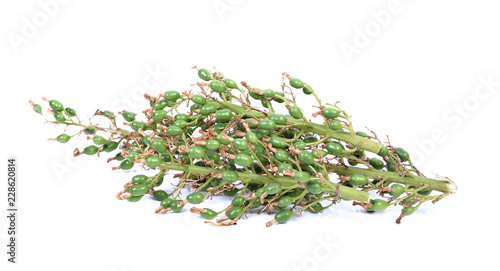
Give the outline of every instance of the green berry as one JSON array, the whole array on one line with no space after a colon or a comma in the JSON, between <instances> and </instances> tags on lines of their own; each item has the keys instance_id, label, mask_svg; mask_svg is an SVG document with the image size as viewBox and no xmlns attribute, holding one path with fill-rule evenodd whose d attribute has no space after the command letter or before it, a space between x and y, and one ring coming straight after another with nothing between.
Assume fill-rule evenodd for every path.
<instances>
[{"instance_id":1,"label":"green berry","mask_svg":"<svg viewBox=\"0 0 500 271\"><path fill-rule=\"evenodd\" d=\"M340 113L340 111L336 109L331 107L326 107L322 112L323 116L328 119L334 119L338 117Z\"/></svg>"},{"instance_id":2,"label":"green berry","mask_svg":"<svg viewBox=\"0 0 500 271\"><path fill-rule=\"evenodd\" d=\"M161 200L160 205L161 206L166 209L166 208L170 208L170 205L172 201L173 201L175 200L168 198L164 198L166 199Z\"/></svg>"},{"instance_id":3,"label":"green berry","mask_svg":"<svg viewBox=\"0 0 500 271\"><path fill-rule=\"evenodd\" d=\"M287 151L283 149L278 149L275 154L276 159L280 162L284 162L288 161L289 157L289 155Z\"/></svg>"},{"instance_id":4,"label":"green berry","mask_svg":"<svg viewBox=\"0 0 500 271\"><path fill-rule=\"evenodd\" d=\"M118 142L112 141L110 141L106 143L103 146L103 150L108 153L113 151L117 149L118 146Z\"/></svg>"},{"instance_id":5,"label":"green berry","mask_svg":"<svg viewBox=\"0 0 500 271\"><path fill-rule=\"evenodd\" d=\"M261 95L254 92L254 91L259 92L261 92L261 90L257 88L252 88L248 90L248 92L249 96L253 98L254 99L259 100L263 97Z\"/></svg>"},{"instance_id":6,"label":"green berry","mask_svg":"<svg viewBox=\"0 0 500 271\"><path fill-rule=\"evenodd\" d=\"M130 191L131 191L132 196L142 196L146 194L149 190L150 189L148 185L146 184L140 184L132 186Z\"/></svg>"},{"instance_id":7,"label":"green berry","mask_svg":"<svg viewBox=\"0 0 500 271\"><path fill-rule=\"evenodd\" d=\"M156 200L161 201L162 201L169 197L168 193L162 190L158 190L154 192L153 191L153 196Z\"/></svg>"},{"instance_id":8,"label":"green berry","mask_svg":"<svg viewBox=\"0 0 500 271\"><path fill-rule=\"evenodd\" d=\"M190 149L189 156L194 159L200 159L204 157L205 157L206 153L204 149L200 147L194 146L195 147L190 147Z\"/></svg>"},{"instance_id":9,"label":"green berry","mask_svg":"<svg viewBox=\"0 0 500 271\"><path fill-rule=\"evenodd\" d=\"M331 142L327 144L326 143L326 148L329 154L336 155L336 156L341 155L343 150L344 150L344 147L340 144L336 142Z\"/></svg>"},{"instance_id":10,"label":"green berry","mask_svg":"<svg viewBox=\"0 0 500 271\"><path fill-rule=\"evenodd\" d=\"M306 143L302 141L297 141L293 143L294 148L299 149L297 150L302 150L306 147Z\"/></svg>"},{"instance_id":11,"label":"green berry","mask_svg":"<svg viewBox=\"0 0 500 271\"><path fill-rule=\"evenodd\" d=\"M133 121L131 124L131 128L135 131L139 131L139 129L146 130L146 126L145 123L138 121Z\"/></svg>"},{"instance_id":12,"label":"green berry","mask_svg":"<svg viewBox=\"0 0 500 271\"><path fill-rule=\"evenodd\" d=\"M287 123L287 119L284 115L280 114L273 114L269 116L269 119L273 121L276 125L285 125Z\"/></svg>"},{"instance_id":13,"label":"green berry","mask_svg":"<svg viewBox=\"0 0 500 271\"><path fill-rule=\"evenodd\" d=\"M241 207L245 201L245 198L241 196L238 196L236 197L232 200L231 205L235 207Z\"/></svg>"},{"instance_id":14,"label":"green berry","mask_svg":"<svg viewBox=\"0 0 500 271\"><path fill-rule=\"evenodd\" d=\"M76 116L76 110L72 108L68 107L64 110L68 113L68 115L72 117Z\"/></svg>"},{"instance_id":15,"label":"green berry","mask_svg":"<svg viewBox=\"0 0 500 271\"><path fill-rule=\"evenodd\" d=\"M140 175L136 175L133 177L132 178L132 183L140 184L145 183L148 179L149 178L145 175L141 174Z\"/></svg>"},{"instance_id":16,"label":"green berry","mask_svg":"<svg viewBox=\"0 0 500 271\"><path fill-rule=\"evenodd\" d=\"M42 108L40 104L34 104L33 107L33 109L36 113L41 114L42 114Z\"/></svg>"},{"instance_id":17,"label":"green berry","mask_svg":"<svg viewBox=\"0 0 500 271\"><path fill-rule=\"evenodd\" d=\"M199 94L195 94L194 96L193 94L192 101L195 103L200 105L204 105L206 103L207 99L203 96Z\"/></svg>"},{"instance_id":18,"label":"green berry","mask_svg":"<svg viewBox=\"0 0 500 271\"><path fill-rule=\"evenodd\" d=\"M155 168L161 165L162 161L160 157L156 156L148 156L145 160L145 164L150 168Z\"/></svg>"},{"instance_id":19,"label":"green berry","mask_svg":"<svg viewBox=\"0 0 500 271\"><path fill-rule=\"evenodd\" d=\"M108 142L109 141L101 136L94 136L93 141L94 144L98 145L102 145Z\"/></svg>"},{"instance_id":20,"label":"green berry","mask_svg":"<svg viewBox=\"0 0 500 271\"><path fill-rule=\"evenodd\" d=\"M312 154L309 151L303 150L299 153L298 157L299 161L307 165L311 165L314 164L314 158Z\"/></svg>"},{"instance_id":21,"label":"green berry","mask_svg":"<svg viewBox=\"0 0 500 271\"><path fill-rule=\"evenodd\" d=\"M158 110L154 112L153 117L152 117L155 122L162 122L163 120L166 116L168 112L164 110Z\"/></svg>"},{"instance_id":22,"label":"green berry","mask_svg":"<svg viewBox=\"0 0 500 271\"><path fill-rule=\"evenodd\" d=\"M395 198L399 197L400 195L404 193L405 189L402 185L398 184L393 184L391 187L391 191L388 193Z\"/></svg>"},{"instance_id":23,"label":"green berry","mask_svg":"<svg viewBox=\"0 0 500 271\"><path fill-rule=\"evenodd\" d=\"M253 159L249 155L242 153L238 153L234 159L235 163L236 164L243 167L247 167L253 164Z\"/></svg>"},{"instance_id":24,"label":"green berry","mask_svg":"<svg viewBox=\"0 0 500 271\"><path fill-rule=\"evenodd\" d=\"M216 110L216 120L219 122L226 123L232 120L233 116L233 114L231 110L227 109Z\"/></svg>"},{"instance_id":25,"label":"green berry","mask_svg":"<svg viewBox=\"0 0 500 271\"><path fill-rule=\"evenodd\" d=\"M395 172L396 170L396 169L393 163L389 160L388 160L386 165L387 171L391 172Z\"/></svg>"},{"instance_id":26,"label":"green berry","mask_svg":"<svg viewBox=\"0 0 500 271\"><path fill-rule=\"evenodd\" d=\"M217 106L211 103L207 103L203 105L200 110L201 114L205 116L215 113L216 113L217 109Z\"/></svg>"},{"instance_id":27,"label":"green berry","mask_svg":"<svg viewBox=\"0 0 500 271\"><path fill-rule=\"evenodd\" d=\"M232 142L236 149L240 151L245 151L249 149L249 146L247 141L243 139L234 139L233 142Z\"/></svg>"},{"instance_id":28,"label":"green berry","mask_svg":"<svg viewBox=\"0 0 500 271\"><path fill-rule=\"evenodd\" d=\"M215 92L219 93L223 93L227 89L226 85L222 82L216 80L212 80L209 85L210 89L211 89Z\"/></svg>"},{"instance_id":29,"label":"green berry","mask_svg":"<svg viewBox=\"0 0 500 271\"><path fill-rule=\"evenodd\" d=\"M313 93L313 90L311 86L309 85L305 85L302 89L304 94L309 95Z\"/></svg>"},{"instance_id":30,"label":"green berry","mask_svg":"<svg viewBox=\"0 0 500 271\"><path fill-rule=\"evenodd\" d=\"M280 208L284 208L290 205L291 203L292 205L293 199L289 196L282 196L278 201L278 205Z\"/></svg>"},{"instance_id":31,"label":"green berry","mask_svg":"<svg viewBox=\"0 0 500 271\"><path fill-rule=\"evenodd\" d=\"M289 112L290 116L291 116L295 119L302 119L303 117L303 113L299 107L295 105L294 105L290 107Z\"/></svg>"},{"instance_id":32,"label":"green berry","mask_svg":"<svg viewBox=\"0 0 500 271\"><path fill-rule=\"evenodd\" d=\"M227 214L227 217L231 220L233 220L239 217L243 213L243 209L241 207L233 206L229 211Z\"/></svg>"},{"instance_id":33,"label":"green berry","mask_svg":"<svg viewBox=\"0 0 500 271\"><path fill-rule=\"evenodd\" d=\"M306 184L306 189L313 194L318 194L322 192L322 188L320 183L316 181L308 181Z\"/></svg>"},{"instance_id":34,"label":"green berry","mask_svg":"<svg viewBox=\"0 0 500 271\"><path fill-rule=\"evenodd\" d=\"M428 196L432 191L433 190L429 188L425 188L423 189L418 191L417 193L422 196Z\"/></svg>"},{"instance_id":35,"label":"green berry","mask_svg":"<svg viewBox=\"0 0 500 271\"><path fill-rule=\"evenodd\" d=\"M404 162L409 160L409 155L407 151L402 148L398 148L400 147L394 149L394 153L399 157L402 162Z\"/></svg>"},{"instance_id":36,"label":"green berry","mask_svg":"<svg viewBox=\"0 0 500 271\"><path fill-rule=\"evenodd\" d=\"M70 139L71 137L69 135L65 134L62 134L60 135L55 139L59 142L62 143L67 143Z\"/></svg>"},{"instance_id":37,"label":"green berry","mask_svg":"<svg viewBox=\"0 0 500 271\"><path fill-rule=\"evenodd\" d=\"M212 76L208 70L204 68L198 70L198 75L201 79L205 81L208 81L212 80Z\"/></svg>"},{"instance_id":38,"label":"green berry","mask_svg":"<svg viewBox=\"0 0 500 271\"><path fill-rule=\"evenodd\" d=\"M282 173L286 170L292 171L293 169L292 165L291 165L287 163L279 163L278 167L278 171L281 173Z\"/></svg>"},{"instance_id":39,"label":"green berry","mask_svg":"<svg viewBox=\"0 0 500 271\"><path fill-rule=\"evenodd\" d=\"M154 149L159 153L166 153L167 151L167 150L164 143L160 140L162 139L156 139L151 145L153 149Z\"/></svg>"},{"instance_id":40,"label":"green berry","mask_svg":"<svg viewBox=\"0 0 500 271\"><path fill-rule=\"evenodd\" d=\"M155 110L161 110L165 108L165 107L169 105L169 104L166 100L162 100L158 102L157 102L152 105L152 109Z\"/></svg>"},{"instance_id":41,"label":"green berry","mask_svg":"<svg viewBox=\"0 0 500 271\"><path fill-rule=\"evenodd\" d=\"M354 174L350 176L350 179L349 183L354 186L364 185L368 183L368 178L364 175L358 174Z\"/></svg>"},{"instance_id":42,"label":"green berry","mask_svg":"<svg viewBox=\"0 0 500 271\"><path fill-rule=\"evenodd\" d=\"M103 112L103 116L109 118L113 118L114 116L114 115L111 111L107 110Z\"/></svg>"},{"instance_id":43,"label":"green berry","mask_svg":"<svg viewBox=\"0 0 500 271\"><path fill-rule=\"evenodd\" d=\"M50 100L49 102L49 106L56 112L60 112L64 110L64 106L59 101L55 100Z\"/></svg>"},{"instance_id":44,"label":"green berry","mask_svg":"<svg viewBox=\"0 0 500 271\"><path fill-rule=\"evenodd\" d=\"M383 146L382 146L378 153L379 156L384 157L388 155L389 153L389 151L387 147Z\"/></svg>"},{"instance_id":45,"label":"green berry","mask_svg":"<svg viewBox=\"0 0 500 271\"><path fill-rule=\"evenodd\" d=\"M403 209L402 213L403 215L408 216L412 214L416 211L416 208L412 206L407 206Z\"/></svg>"},{"instance_id":46,"label":"green berry","mask_svg":"<svg viewBox=\"0 0 500 271\"><path fill-rule=\"evenodd\" d=\"M84 128L84 133L87 135L92 135L96 132L96 128L92 126L89 127L88 126L85 130Z\"/></svg>"},{"instance_id":47,"label":"green berry","mask_svg":"<svg viewBox=\"0 0 500 271\"><path fill-rule=\"evenodd\" d=\"M286 209L284 209L277 213L274 218L278 223L284 223L288 222L291 218L292 216L292 212L290 210Z\"/></svg>"},{"instance_id":48,"label":"green berry","mask_svg":"<svg viewBox=\"0 0 500 271\"><path fill-rule=\"evenodd\" d=\"M205 219L210 220L216 217L217 215L217 213L211 209L207 208L204 208L203 211L200 212L200 216Z\"/></svg>"},{"instance_id":49,"label":"green berry","mask_svg":"<svg viewBox=\"0 0 500 271\"><path fill-rule=\"evenodd\" d=\"M130 122L134 121L135 119L135 114L131 112L125 111L127 112L123 112L122 115L125 120L125 121Z\"/></svg>"},{"instance_id":50,"label":"green berry","mask_svg":"<svg viewBox=\"0 0 500 271\"><path fill-rule=\"evenodd\" d=\"M372 207L370 208L374 211L381 211L386 209L386 208L391 205L387 202L381 199L373 199L375 200L371 200Z\"/></svg>"},{"instance_id":51,"label":"green berry","mask_svg":"<svg viewBox=\"0 0 500 271\"><path fill-rule=\"evenodd\" d=\"M295 180L296 180L301 183L307 183L310 179L310 174L308 172L302 171L297 171L299 172L295 172L295 177L294 175Z\"/></svg>"},{"instance_id":52,"label":"green berry","mask_svg":"<svg viewBox=\"0 0 500 271\"><path fill-rule=\"evenodd\" d=\"M300 79L296 78L291 78L289 82L292 87L299 89L299 88L303 88L304 86L303 82Z\"/></svg>"},{"instance_id":53,"label":"green berry","mask_svg":"<svg viewBox=\"0 0 500 271\"><path fill-rule=\"evenodd\" d=\"M222 173L222 180L226 182L231 182L229 183L235 182L237 181L239 177L237 172L233 171L225 171L223 172Z\"/></svg>"},{"instance_id":54,"label":"green berry","mask_svg":"<svg viewBox=\"0 0 500 271\"><path fill-rule=\"evenodd\" d=\"M176 102L181 96L179 92L174 90L170 90L165 92L164 95L165 100L173 102Z\"/></svg>"},{"instance_id":55,"label":"green berry","mask_svg":"<svg viewBox=\"0 0 500 271\"><path fill-rule=\"evenodd\" d=\"M328 125L331 130L338 130L342 129L342 124L341 122L336 120L333 120L329 122Z\"/></svg>"},{"instance_id":56,"label":"green berry","mask_svg":"<svg viewBox=\"0 0 500 271\"><path fill-rule=\"evenodd\" d=\"M258 124L259 129L269 130L272 131L276 129L276 123L270 119L262 119L264 120L260 120Z\"/></svg>"},{"instance_id":57,"label":"green berry","mask_svg":"<svg viewBox=\"0 0 500 271\"><path fill-rule=\"evenodd\" d=\"M125 160L123 160L120 165L120 169L124 170L128 170L132 168L133 168L134 164L135 163L127 159Z\"/></svg>"},{"instance_id":58,"label":"green berry","mask_svg":"<svg viewBox=\"0 0 500 271\"><path fill-rule=\"evenodd\" d=\"M95 155L98 151L99 150L98 147L94 146L95 145L91 145L87 147L85 147L83 152L88 155Z\"/></svg>"},{"instance_id":59,"label":"green berry","mask_svg":"<svg viewBox=\"0 0 500 271\"><path fill-rule=\"evenodd\" d=\"M232 89L237 89L238 87L235 81L231 79L227 79L227 77L224 81L224 85L225 84L227 88Z\"/></svg>"},{"instance_id":60,"label":"green berry","mask_svg":"<svg viewBox=\"0 0 500 271\"><path fill-rule=\"evenodd\" d=\"M64 122L66 121L66 117L65 117L64 113L60 112L55 112L54 115L54 119L55 117L56 121L60 122Z\"/></svg>"},{"instance_id":61,"label":"green berry","mask_svg":"<svg viewBox=\"0 0 500 271\"><path fill-rule=\"evenodd\" d=\"M256 144L259 140L256 134L250 131L248 132L247 132L245 136L248 141L249 142L253 144Z\"/></svg>"},{"instance_id":62,"label":"green berry","mask_svg":"<svg viewBox=\"0 0 500 271\"><path fill-rule=\"evenodd\" d=\"M185 198L187 199L189 203L194 204L198 204L202 202L204 198L204 195L199 192L194 192L190 194Z\"/></svg>"},{"instance_id":63,"label":"green berry","mask_svg":"<svg viewBox=\"0 0 500 271\"><path fill-rule=\"evenodd\" d=\"M372 158L369 160L369 164L374 168L378 170L382 169L383 167L384 169L384 162L381 160L376 158Z\"/></svg>"},{"instance_id":64,"label":"green berry","mask_svg":"<svg viewBox=\"0 0 500 271\"><path fill-rule=\"evenodd\" d=\"M183 134L183 132L182 128L181 128L177 126L174 125L167 127L167 134L168 134L175 137L175 136L179 136Z\"/></svg>"},{"instance_id":65,"label":"green berry","mask_svg":"<svg viewBox=\"0 0 500 271\"><path fill-rule=\"evenodd\" d=\"M278 148L283 148L287 146L289 146L288 145L284 139L278 136L272 136L270 140L270 144L271 143L273 147Z\"/></svg>"},{"instance_id":66,"label":"green berry","mask_svg":"<svg viewBox=\"0 0 500 271\"><path fill-rule=\"evenodd\" d=\"M180 200L173 200L170 204L170 206L169 206L173 212L179 212L184 208L184 204L183 204L179 206L179 203L183 202Z\"/></svg>"},{"instance_id":67,"label":"green berry","mask_svg":"<svg viewBox=\"0 0 500 271\"><path fill-rule=\"evenodd\" d=\"M274 98L275 96L275 91L274 91L271 89L265 89L264 91L263 89L264 95L264 97L269 98Z\"/></svg>"},{"instance_id":68,"label":"green berry","mask_svg":"<svg viewBox=\"0 0 500 271\"><path fill-rule=\"evenodd\" d=\"M282 189L282 185L279 183L271 183L266 186L266 191L269 195L273 195L278 193Z\"/></svg>"},{"instance_id":69,"label":"green berry","mask_svg":"<svg viewBox=\"0 0 500 271\"><path fill-rule=\"evenodd\" d=\"M209 140L207 141L206 142L206 143L205 147L209 150L217 150L221 147L221 143L219 141L215 140Z\"/></svg>"}]
</instances>

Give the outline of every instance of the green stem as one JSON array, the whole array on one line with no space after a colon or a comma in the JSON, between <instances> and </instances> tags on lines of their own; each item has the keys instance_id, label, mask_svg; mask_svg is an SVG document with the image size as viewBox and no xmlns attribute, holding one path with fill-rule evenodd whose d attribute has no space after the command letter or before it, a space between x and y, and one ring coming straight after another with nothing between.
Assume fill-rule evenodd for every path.
<instances>
[{"instance_id":1,"label":"green stem","mask_svg":"<svg viewBox=\"0 0 500 271\"><path fill-rule=\"evenodd\" d=\"M322 135L349 143L355 146L359 146L359 148L377 154L383 146L382 144L360 136L343 131L336 131L332 130L326 125L322 124L318 124L295 119L291 117L287 117L288 121L292 123L295 127L304 131L305 132L312 132L317 134ZM229 109L238 114L244 113L246 117L262 118L266 118L266 115L262 113L255 110L247 110L245 107L231 103L225 102L217 101L223 107Z\"/></svg>"},{"instance_id":2,"label":"green stem","mask_svg":"<svg viewBox=\"0 0 500 271\"><path fill-rule=\"evenodd\" d=\"M365 169L353 167L348 167L333 165L328 165L327 168L328 171L347 176L354 174L361 174L373 179L382 179L382 178L386 181L404 184L417 187L424 185L428 186L430 189L447 193L456 193L458 187L450 180L439 180L433 179L417 176L407 177L401 176L396 172L390 172L371 169Z\"/></svg>"},{"instance_id":3,"label":"green stem","mask_svg":"<svg viewBox=\"0 0 500 271\"><path fill-rule=\"evenodd\" d=\"M252 173L238 172L240 180L245 183L249 182L263 184L274 182L278 182L286 189L291 189L299 187L298 182L293 177L277 176L264 176ZM344 186L329 182L327 183L321 184L324 192L335 194L338 189L338 197L346 198L362 202L369 202L370 193L368 193ZM178 163L172 163L163 163L160 167L165 170L169 169L198 174L223 173L224 169L218 169L208 168L191 165L182 165Z\"/></svg>"}]
</instances>

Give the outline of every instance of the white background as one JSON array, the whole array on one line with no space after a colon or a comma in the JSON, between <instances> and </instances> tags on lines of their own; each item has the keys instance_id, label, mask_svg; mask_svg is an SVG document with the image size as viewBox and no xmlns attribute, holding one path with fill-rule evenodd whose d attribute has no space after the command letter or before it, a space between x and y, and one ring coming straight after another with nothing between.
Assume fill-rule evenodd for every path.
<instances>
[{"instance_id":1,"label":"white background","mask_svg":"<svg viewBox=\"0 0 500 271\"><path fill-rule=\"evenodd\" d=\"M4 164L9 156L17 156L19 167L18 265L8 264L4 252L0 258L1 270L143 270L147 268L205 270L355 270L420 269L436 270L495 269L499 243L498 200L499 179L497 173L500 64L499 5L496 1L237 1L221 0L187 1L70 1L45 8L42 1L2 1L0 8L0 79L2 120L1 151ZM63 128L43 124L43 118L31 111L28 100L41 101L41 97L54 98L76 109L81 116L91 116L96 109L121 109L132 104L136 110L147 107L147 103L135 100L151 70L159 69L161 77L150 81L145 91L154 95L169 89L187 90L199 79L190 67L195 66L220 69L226 76L263 88L279 88L282 72L286 71L312 85L325 102L341 101L343 108L351 114L357 131L367 126L382 136L389 134L393 144L407 148L425 174L432 177L434 173L453 178L460 191L435 205L427 204L400 225L394 223L400 211L394 208L371 216L345 203L317 215L307 214L286 224L266 228L267 215L253 216L233 227L211 227L185 209L183 214L159 216L152 213L158 203L152 200L130 203L116 200L115 194L134 174L112 172L104 158L90 157L72 158L71 151L85 140L74 140L65 145L45 140L61 133ZM0 225L1 251L6 251L7 224L3 214ZM34 33L23 33L31 23L36 23ZM489 90L480 82L488 80L494 85ZM0 201L5 203L6 192L1 192ZM342 51L349 46L351 54ZM303 106L312 101L308 97Z\"/></svg>"}]
</instances>

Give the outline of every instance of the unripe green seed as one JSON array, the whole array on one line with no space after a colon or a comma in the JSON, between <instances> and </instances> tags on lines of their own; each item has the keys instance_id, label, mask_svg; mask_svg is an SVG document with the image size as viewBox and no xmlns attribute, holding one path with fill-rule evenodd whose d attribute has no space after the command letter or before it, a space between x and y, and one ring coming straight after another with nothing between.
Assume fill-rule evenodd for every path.
<instances>
[{"instance_id":1,"label":"unripe green seed","mask_svg":"<svg viewBox=\"0 0 500 271\"><path fill-rule=\"evenodd\" d=\"M202 194L199 192L194 192L190 194L185 198L187 199L189 203L194 204L198 204L202 202L204 198L203 194Z\"/></svg>"},{"instance_id":2,"label":"unripe green seed","mask_svg":"<svg viewBox=\"0 0 500 271\"><path fill-rule=\"evenodd\" d=\"M165 92L164 95L165 100L173 102L176 102L181 96L179 92L174 90L170 90Z\"/></svg>"},{"instance_id":3,"label":"unripe green seed","mask_svg":"<svg viewBox=\"0 0 500 271\"><path fill-rule=\"evenodd\" d=\"M64 106L59 101L55 100L51 100L49 101L49 105L55 112L59 112L64 110Z\"/></svg>"},{"instance_id":4,"label":"unripe green seed","mask_svg":"<svg viewBox=\"0 0 500 271\"><path fill-rule=\"evenodd\" d=\"M59 142L62 143L67 143L70 139L71 137L69 135L65 134L62 134L60 135L55 139Z\"/></svg>"},{"instance_id":5,"label":"unripe green seed","mask_svg":"<svg viewBox=\"0 0 500 271\"><path fill-rule=\"evenodd\" d=\"M205 81L208 81L212 80L212 76L208 70L204 68L198 70L198 75L201 79Z\"/></svg>"},{"instance_id":6,"label":"unripe green seed","mask_svg":"<svg viewBox=\"0 0 500 271\"><path fill-rule=\"evenodd\" d=\"M103 146L103 150L106 152L111 152L117 149L118 145L118 142L112 141L110 141L106 143Z\"/></svg>"},{"instance_id":7,"label":"unripe green seed","mask_svg":"<svg viewBox=\"0 0 500 271\"><path fill-rule=\"evenodd\" d=\"M98 152L99 148L93 145L92 145L85 147L83 152L88 155L94 155Z\"/></svg>"},{"instance_id":8,"label":"unripe green seed","mask_svg":"<svg viewBox=\"0 0 500 271\"><path fill-rule=\"evenodd\" d=\"M237 181L239 177L237 172L233 171L224 171L222 174L222 180L226 182L235 182Z\"/></svg>"},{"instance_id":9,"label":"unripe green seed","mask_svg":"<svg viewBox=\"0 0 500 271\"><path fill-rule=\"evenodd\" d=\"M313 194L318 194L322 192L322 189L321 184L315 181L308 181L306 184L306 189Z\"/></svg>"},{"instance_id":10,"label":"unripe green seed","mask_svg":"<svg viewBox=\"0 0 500 271\"><path fill-rule=\"evenodd\" d=\"M195 94L194 96L193 94L192 101L195 103L200 105L204 105L206 102L207 101L205 97L199 94Z\"/></svg>"},{"instance_id":11,"label":"unripe green seed","mask_svg":"<svg viewBox=\"0 0 500 271\"><path fill-rule=\"evenodd\" d=\"M125 111L127 112L123 112L122 115L125 120L125 121L130 122L134 121L135 119L135 114L131 112Z\"/></svg>"},{"instance_id":12,"label":"unripe green seed","mask_svg":"<svg viewBox=\"0 0 500 271\"><path fill-rule=\"evenodd\" d=\"M54 115L54 119L55 117L56 121L61 122L65 122L66 120L66 115L65 117L64 113L60 112L55 112Z\"/></svg>"},{"instance_id":13,"label":"unripe green seed","mask_svg":"<svg viewBox=\"0 0 500 271\"><path fill-rule=\"evenodd\" d=\"M34 104L33 107L33 109L36 113L41 114L42 114L42 108L40 104Z\"/></svg>"},{"instance_id":14,"label":"unripe green seed","mask_svg":"<svg viewBox=\"0 0 500 271\"><path fill-rule=\"evenodd\" d=\"M404 162L409 160L409 155L407 151L402 148L398 148L400 147L394 149L394 153L399 157L402 162Z\"/></svg>"},{"instance_id":15,"label":"unripe green seed","mask_svg":"<svg viewBox=\"0 0 500 271\"><path fill-rule=\"evenodd\" d=\"M222 82L215 80L214 80L210 82L209 87L215 92L219 93L223 93L227 89L226 85Z\"/></svg>"},{"instance_id":16,"label":"unripe green seed","mask_svg":"<svg viewBox=\"0 0 500 271\"><path fill-rule=\"evenodd\" d=\"M155 168L162 164L162 159L157 156L148 156L145 160L145 164L150 168Z\"/></svg>"},{"instance_id":17,"label":"unripe green seed","mask_svg":"<svg viewBox=\"0 0 500 271\"><path fill-rule=\"evenodd\" d=\"M98 145L102 145L108 142L109 141L101 136L94 136L93 141L94 144Z\"/></svg>"},{"instance_id":18,"label":"unripe green seed","mask_svg":"<svg viewBox=\"0 0 500 271\"><path fill-rule=\"evenodd\" d=\"M231 79L226 78L224 81L224 85L225 84L227 88L232 89L234 89L238 88L238 87L235 81Z\"/></svg>"},{"instance_id":19,"label":"unripe green seed","mask_svg":"<svg viewBox=\"0 0 500 271\"><path fill-rule=\"evenodd\" d=\"M288 222L291 218L292 216L292 212L290 210L286 209L284 209L277 213L274 218L278 223L284 223Z\"/></svg>"},{"instance_id":20,"label":"unripe green seed","mask_svg":"<svg viewBox=\"0 0 500 271\"><path fill-rule=\"evenodd\" d=\"M162 201L169 197L168 193L162 190L155 190L157 191L153 192L153 196L156 200L161 201Z\"/></svg>"},{"instance_id":21,"label":"unripe green seed","mask_svg":"<svg viewBox=\"0 0 500 271\"><path fill-rule=\"evenodd\" d=\"M303 88L304 86L303 82L300 79L296 78L291 78L290 81L289 80L291 86L298 89L299 88Z\"/></svg>"},{"instance_id":22,"label":"unripe green seed","mask_svg":"<svg viewBox=\"0 0 500 271\"><path fill-rule=\"evenodd\" d=\"M303 118L303 113L299 107L295 105L292 105L289 110L289 114L295 119L299 119Z\"/></svg>"},{"instance_id":23,"label":"unripe green seed","mask_svg":"<svg viewBox=\"0 0 500 271\"><path fill-rule=\"evenodd\" d=\"M229 212L227 213L227 217L231 220L233 220L239 217L243 213L243 209L242 208L237 206L233 206Z\"/></svg>"},{"instance_id":24,"label":"unripe green seed","mask_svg":"<svg viewBox=\"0 0 500 271\"><path fill-rule=\"evenodd\" d=\"M368 178L364 175L356 174L354 174L350 176L350 180L349 183L354 186L364 185L368 183Z\"/></svg>"}]
</instances>

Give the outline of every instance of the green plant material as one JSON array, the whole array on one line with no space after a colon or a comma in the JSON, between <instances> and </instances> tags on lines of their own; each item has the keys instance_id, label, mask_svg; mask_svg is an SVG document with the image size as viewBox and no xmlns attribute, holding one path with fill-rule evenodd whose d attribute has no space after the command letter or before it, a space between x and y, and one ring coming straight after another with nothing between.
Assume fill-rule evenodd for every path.
<instances>
[{"instance_id":1,"label":"green plant material","mask_svg":"<svg viewBox=\"0 0 500 271\"><path fill-rule=\"evenodd\" d=\"M265 225L288 222L294 215L303 211L318 213L343 200L353 201L353 206L360 206L368 212L382 212L389 207L400 206L401 214L396 222L413 213L425 202L430 201L434 203L457 191L456 185L447 178L426 178L412 163L410 154L402 148L381 143L375 133L355 132L350 115L336 104L322 103L313 89L301 80L284 73L290 85L277 92L270 88L260 89L243 82L241 88L234 80L226 78L219 72L210 73L207 69L196 69L200 78L199 92L170 90L156 96L145 95L151 107L144 110L144 122L132 112L97 111L93 118L101 118L110 123L97 125L82 122L73 108L65 107L56 100L46 100L52 118L46 118L47 122L64 126L64 133L50 140L65 143L77 135L84 134L93 143L82 151L75 149L74 156L87 155L111 155L108 160L114 170L142 169L155 171L153 176L135 174L117 195L118 199L135 202L152 197L160 202L155 213L182 212L185 205L207 204L207 200L217 195L231 199L228 207L218 211L207 208L190 207L189 211L198 214L210 224L218 226L233 225L251 215L247 210L260 208L256 213L268 213L275 217ZM292 91L298 90L317 99L313 118L304 115L307 104L302 104ZM178 182L167 188L155 190L160 186L169 186L170 182L163 183L164 176L174 170ZM45 117L41 105L30 101L31 109ZM120 113L125 121L122 126L114 117ZM320 124L309 120L322 115ZM375 192L382 197L370 196L370 191ZM288 115L277 113L279 108ZM320 204L325 200L330 204ZM258 101L253 104L250 98ZM331 178L334 173L338 178Z\"/></svg>"}]
</instances>

